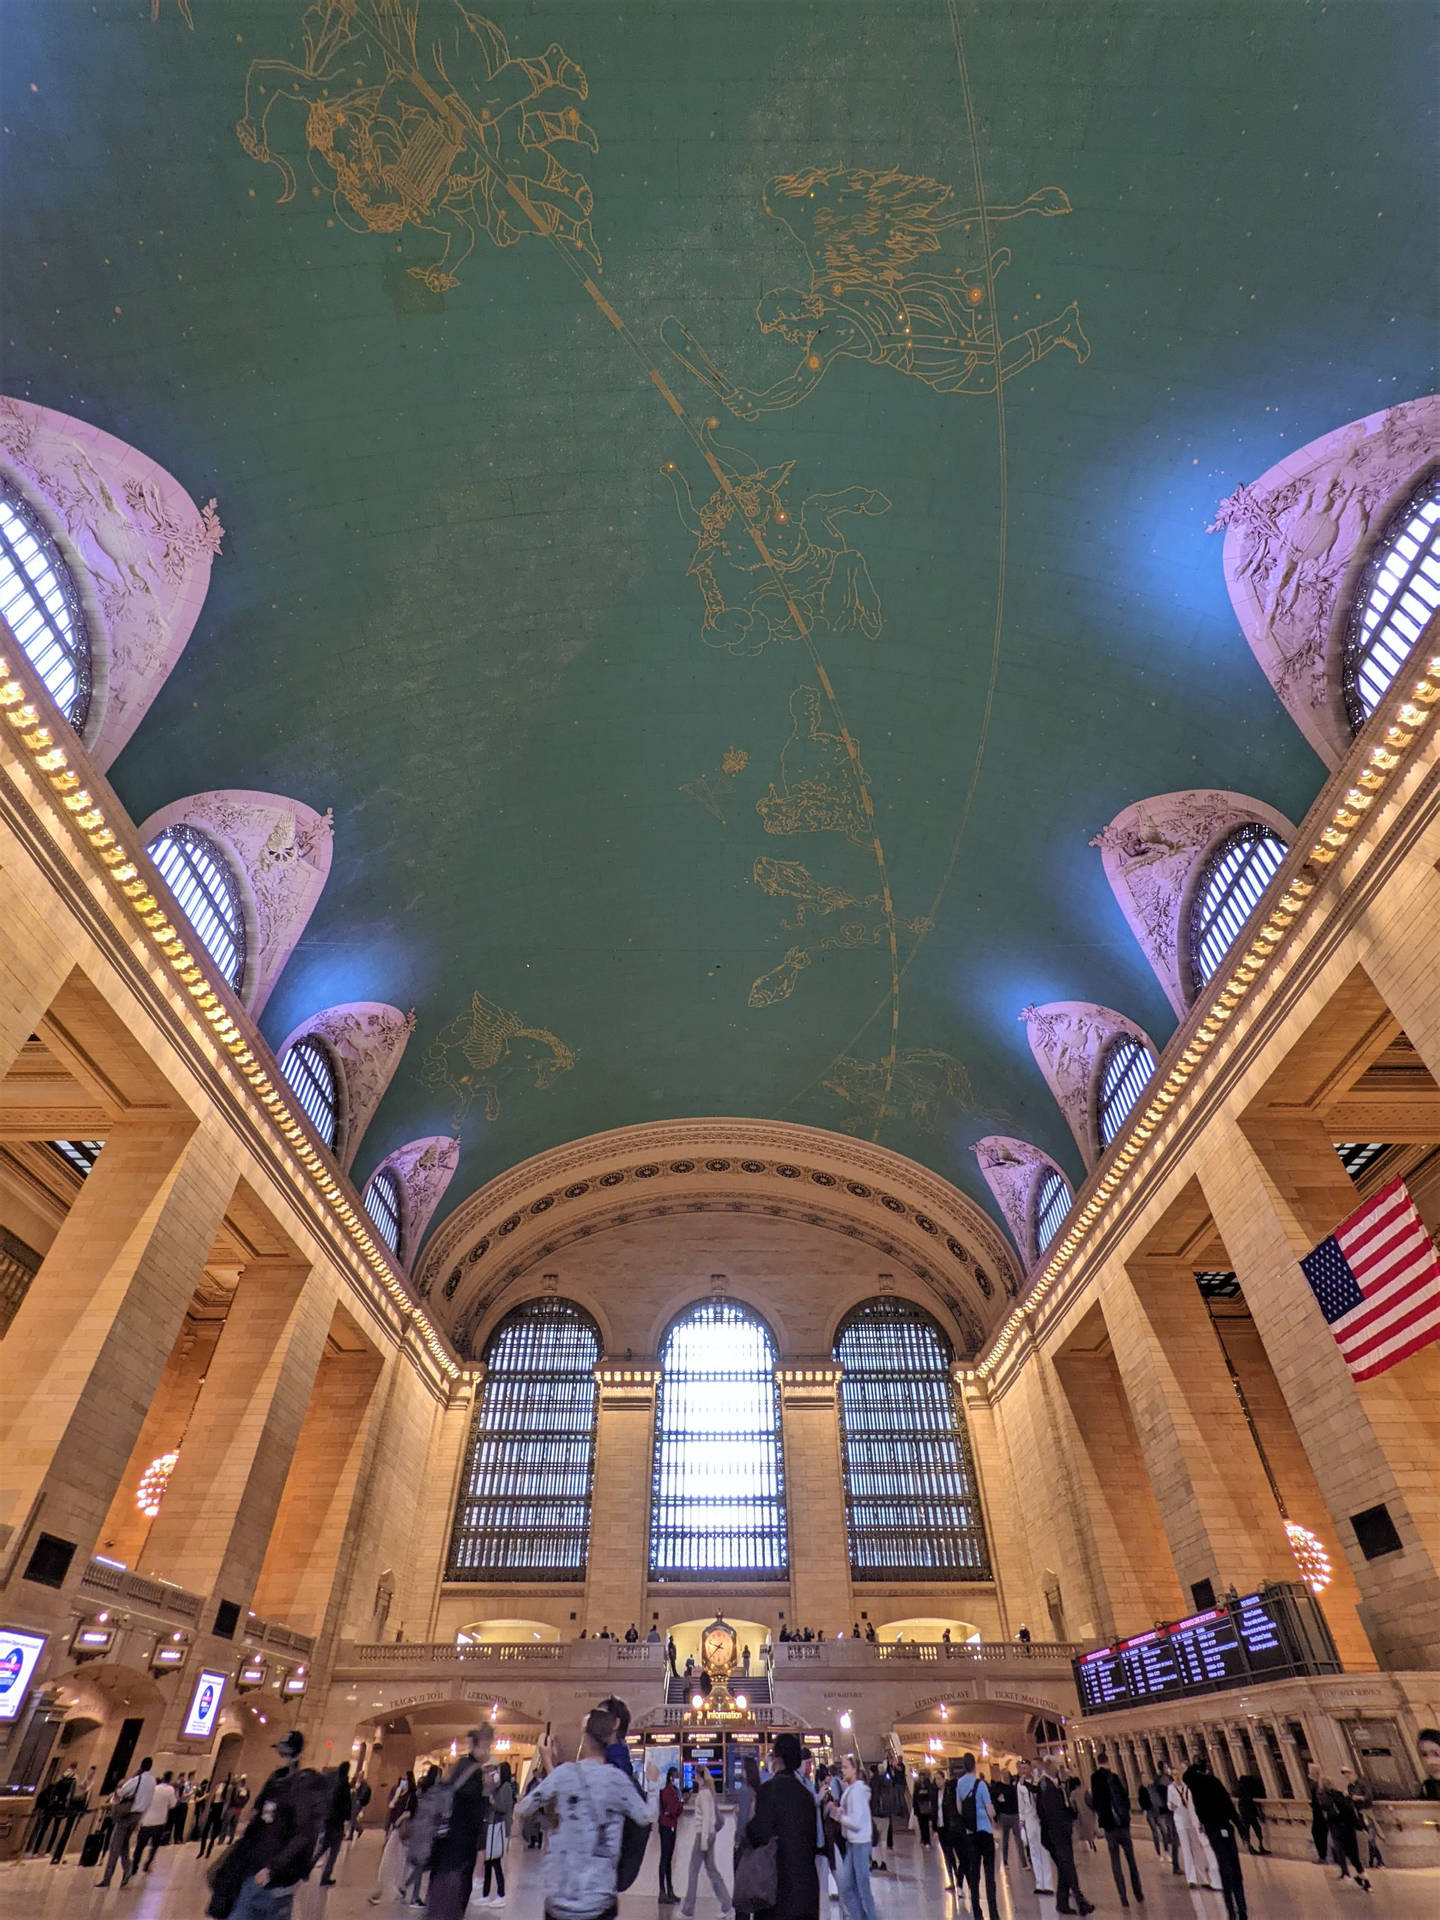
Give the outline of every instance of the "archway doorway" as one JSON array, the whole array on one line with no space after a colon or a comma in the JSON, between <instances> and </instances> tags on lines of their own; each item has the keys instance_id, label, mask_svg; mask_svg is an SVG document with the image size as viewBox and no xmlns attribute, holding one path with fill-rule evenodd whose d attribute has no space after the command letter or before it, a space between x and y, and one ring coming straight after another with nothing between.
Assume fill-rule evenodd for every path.
<instances>
[{"instance_id":1,"label":"archway doorway","mask_svg":"<svg viewBox=\"0 0 1440 1920\"><path fill-rule=\"evenodd\" d=\"M519 1645L527 1643L558 1644L561 1638L560 1629L541 1621L517 1618L503 1618L472 1622L456 1630L456 1642L460 1645Z\"/></svg>"},{"instance_id":2,"label":"archway doorway","mask_svg":"<svg viewBox=\"0 0 1440 1920\"><path fill-rule=\"evenodd\" d=\"M879 1643L890 1644L899 1642L938 1643L945 1641L947 1634L951 1643L979 1642L981 1638L980 1628L973 1623L956 1618L940 1616L916 1616L877 1625L876 1631Z\"/></svg>"}]
</instances>

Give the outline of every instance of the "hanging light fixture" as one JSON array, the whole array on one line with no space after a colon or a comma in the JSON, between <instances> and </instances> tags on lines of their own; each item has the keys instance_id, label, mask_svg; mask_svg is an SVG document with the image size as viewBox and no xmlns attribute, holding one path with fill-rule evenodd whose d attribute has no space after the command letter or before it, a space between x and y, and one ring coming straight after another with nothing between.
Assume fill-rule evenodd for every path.
<instances>
[{"instance_id":1,"label":"hanging light fixture","mask_svg":"<svg viewBox=\"0 0 1440 1920\"><path fill-rule=\"evenodd\" d=\"M178 1461L178 1450L158 1455L145 1470L137 1487L136 1504L140 1512L151 1521L157 1516L171 1475Z\"/></svg>"},{"instance_id":2,"label":"hanging light fixture","mask_svg":"<svg viewBox=\"0 0 1440 1920\"><path fill-rule=\"evenodd\" d=\"M1318 1597L1330 1586L1333 1575L1332 1564L1319 1538L1310 1530L1287 1519L1285 1527L1291 1551L1304 1584Z\"/></svg>"}]
</instances>

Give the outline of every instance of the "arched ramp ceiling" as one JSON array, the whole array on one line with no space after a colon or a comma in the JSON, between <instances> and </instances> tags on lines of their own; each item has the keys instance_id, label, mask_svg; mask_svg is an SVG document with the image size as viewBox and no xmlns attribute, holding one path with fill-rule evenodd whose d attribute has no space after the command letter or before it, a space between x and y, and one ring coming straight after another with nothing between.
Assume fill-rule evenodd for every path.
<instances>
[{"instance_id":1,"label":"arched ramp ceiling","mask_svg":"<svg viewBox=\"0 0 1440 1920\"><path fill-rule=\"evenodd\" d=\"M136 819L188 792L231 786L292 794L336 818L333 874L264 1017L276 1041L313 1009L359 998L416 1007L420 1022L355 1172L407 1139L459 1128L464 1150L448 1205L526 1155L607 1127L715 1112L852 1130L914 1156L990 1205L967 1144L994 1131L1031 1138L1079 1175L1073 1142L1028 1054L1020 1007L1070 997L1117 1007L1163 1040L1173 1020L1086 843L1130 800L1193 785L1253 792L1298 819L1323 771L1256 668L1226 600L1213 507L1295 445L1426 386L1431 331L1429 89L1413 4L932 4L505 5L490 25L447 0L67 0L7 9L4 127L9 178L4 330L10 390L93 421L157 458L198 500L217 494L227 535L195 637L112 777Z\"/></svg>"}]
</instances>

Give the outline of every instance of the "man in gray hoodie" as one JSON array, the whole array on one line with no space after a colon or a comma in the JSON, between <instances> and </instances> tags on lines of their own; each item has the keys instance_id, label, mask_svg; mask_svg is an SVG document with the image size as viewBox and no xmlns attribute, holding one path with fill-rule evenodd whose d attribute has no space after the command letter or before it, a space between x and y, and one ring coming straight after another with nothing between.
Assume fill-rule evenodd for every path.
<instances>
[{"instance_id":1,"label":"man in gray hoodie","mask_svg":"<svg viewBox=\"0 0 1440 1920\"><path fill-rule=\"evenodd\" d=\"M600 1708L586 1716L576 1761L561 1761L554 1739L542 1742L538 1753L547 1771L524 1795L521 1813L553 1808L557 1823L547 1840L543 1874L546 1920L613 1920L618 1912L616 1883L625 1817L648 1826L654 1815L632 1780L605 1759L617 1736L616 1715Z\"/></svg>"}]
</instances>

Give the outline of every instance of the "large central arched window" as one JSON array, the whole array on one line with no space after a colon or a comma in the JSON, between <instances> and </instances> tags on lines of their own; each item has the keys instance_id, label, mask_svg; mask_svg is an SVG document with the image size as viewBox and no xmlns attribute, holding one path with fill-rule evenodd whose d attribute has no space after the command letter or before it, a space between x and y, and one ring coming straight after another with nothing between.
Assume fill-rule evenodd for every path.
<instances>
[{"instance_id":1,"label":"large central arched window","mask_svg":"<svg viewBox=\"0 0 1440 1920\"><path fill-rule=\"evenodd\" d=\"M886 1296L861 1303L843 1322L833 1351L842 1369L841 1405L850 1561L855 1579L982 1580L989 1578L988 1554L967 1435L950 1376L951 1349L932 1319L907 1302Z\"/></svg>"},{"instance_id":2,"label":"large central arched window","mask_svg":"<svg viewBox=\"0 0 1440 1920\"><path fill-rule=\"evenodd\" d=\"M661 1352L662 1380L658 1398L651 1525L651 1572L656 1579L783 1578L788 1566L775 1346L768 1330L756 1316L734 1302L715 1300L696 1306L672 1327Z\"/></svg>"},{"instance_id":3,"label":"large central arched window","mask_svg":"<svg viewBox=\"0 0 1440 1920\"><path fill-rule=\"evenodd\" d=\"M527 1303L504 1317L485 1351L485 1379L476 1407L447 1564L447 1578L456 1581L584 1580L588 1553L597 1392L594 1370L601 1353L595 1323L573 1302L548 1298Z\"/></svg>"}]
</instances>

